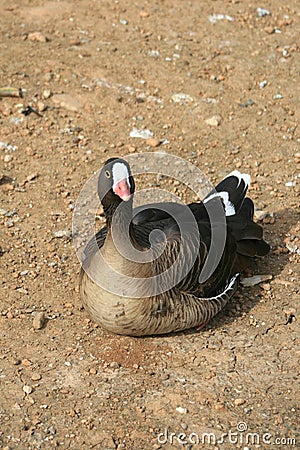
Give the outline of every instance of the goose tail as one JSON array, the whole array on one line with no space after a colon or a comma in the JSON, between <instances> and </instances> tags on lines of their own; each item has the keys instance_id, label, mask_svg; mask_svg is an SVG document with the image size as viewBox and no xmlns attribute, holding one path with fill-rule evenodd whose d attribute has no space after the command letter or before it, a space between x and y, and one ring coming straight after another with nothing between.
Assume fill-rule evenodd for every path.
<instances>
[{"instance_id":1,"label":"goose tail","mask_svg":"<svg viewBox=\"0 0 300 450\"><path fill-rule=\"evenodd\" d=\"M236 170L227 175L215 188L214 191L207 196L203 201L204 204L217 197L221 199L224 206L226 217L237 215L238 214L242 206L251 180L249 174L243 174Z\"/></svg>"},{"instance_id":2,"label":"goose tail","mask_svg":"<svg viewBox=\"0 0 300 450\"><path fill-rule=\"evenodd\" d=\"M208 195L203 202L205 203L216 197L221 198L224 206L228 227L236 241L238 254L247 257L264 256L269 252L270 248L269 244L264 241L262 227L253 221L254 211L254 205L251 199L246 196L251 180L249 175L235 170L223 179L215 188L215 192Z\"/></svg>"}]
</instances>

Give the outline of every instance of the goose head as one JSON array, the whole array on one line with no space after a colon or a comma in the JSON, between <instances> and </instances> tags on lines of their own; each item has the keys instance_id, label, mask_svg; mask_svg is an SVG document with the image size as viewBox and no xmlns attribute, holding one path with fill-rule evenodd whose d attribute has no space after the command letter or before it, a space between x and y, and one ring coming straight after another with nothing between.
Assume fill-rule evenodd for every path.
<instances>
[{"instance_id":1,"label":"goose head","mask_svg":"<svg viewBox=\"0 0 300 450\"><path fill-rule=\"evenodd\" d=\"M124 160L120 158L111 158L106 161L100 173L98 183L98 194L106 215L112 215L121 202L127 202L132 204L132 198L135 188L134 180L128 163Z\"/></svg>"}]
</instances>

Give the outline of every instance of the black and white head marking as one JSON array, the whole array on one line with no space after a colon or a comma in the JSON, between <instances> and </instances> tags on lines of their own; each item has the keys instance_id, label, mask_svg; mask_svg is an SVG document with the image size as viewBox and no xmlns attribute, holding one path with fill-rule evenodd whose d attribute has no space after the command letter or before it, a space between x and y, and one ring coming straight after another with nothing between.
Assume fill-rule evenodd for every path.
<instances>
[{"instance_id":1,"label":"black and white head marking","mask_svg":"<svg viewBox=\"0 0 300 450\"><path fill-rule=\"evenodd\" d=\"M123 180L127 180L126 181L130 189L131 186L129 178L129 174L127 166L123 163L121 162L117 162L113 164L112 169L113 185L113 189L115 189L118 183Z\"/></svg>"}]
</instances>

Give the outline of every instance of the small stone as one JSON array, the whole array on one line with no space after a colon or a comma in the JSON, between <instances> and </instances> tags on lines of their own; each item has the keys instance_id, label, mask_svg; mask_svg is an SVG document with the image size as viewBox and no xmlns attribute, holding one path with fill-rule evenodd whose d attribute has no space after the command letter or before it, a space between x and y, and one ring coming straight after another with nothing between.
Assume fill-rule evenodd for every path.
<instances>
[{"instance_id":1,"label":"small stone","mask_svg":"<svg viewBox=\"0 0 300 450\"><path fill-rule=\"evenodd\" d=\"M241 398L238 398L234 400L234 405L236 406L240 406L244 404L245 404L246 401L245 400Z\"/></svg>"},{"instance_id":2,"label":"small stone","mask_svg":"<svg viewBox=\"0 0 300 450\"><path fill-rule=\"evenodd\" d=\"M44 312L38 312L35 316L33 320L33 328L37 330L42 329L44 327L46 319L45 314Z\"/></svg>"},{"instance_id":3,"label":"small stone","mask_svg":"<svg viewBox=\"0 0 300 450\"><path fill-rule=\"evenodd\" d=\"M77 46L81 45L81 43L80 39L76 38L74 38L70 39L70 42L69 42L71 46Z\"/></svg>"},{"instance_id":4,"label":"small stone","mask_svg":"<svg viewBox=\"0 0 300 450\"><path fill-rule=\"evenodd\" d=\"M7 163L12 161L13 160L13 156L10 154L6 154L4 157L4 162L5 162Z\"/></svg>"},{"instance_id":5,"label":"small stone","mask_svg":"<svg viewBox=\"0 0 300 450\"><path fill-rule=\"evenodd\" d=\"M23 276L27 275L29 271L28 270L28 269L25 270L20 272L19 275L22 276Z\"/></svg>"},{"instance_id":6,"label":"small stone","mask_svg":"<svg viewBox=\"0 0 300 450\"><path fill-rule=\"evenodd\" d=\"M49 429L48 427L48 431L51 435L55 435L56 434L56 430L53 425L50 425Z\"/></svg>"},{"instance_id":7,"label":"small stone","mask_svg":"<svg viewBox=\"0 0 300 450\"><path fill-rule=\"evenodd\" d=\"M49 82L53 79L54 75L51 71L46 73L45 74L43 77L43 78L45 82Z\"/></svg>"},{"instance_id":8,"label":"small stone","mask_svg":"<svg viewBox=\"0 0 300 450\"><path fill-rule=\"evenodd\" d=\"M269 27L265 27L264 31L268 34L273 34L275 31L274 27L268 26Z\"/></svg>"},{"instance_id":9,"label":"small stone","mask_svg":"<svg viewBox=\"0 0 300 450\"><path fill-rule=\"evenodd\" d=\"M52 93L50 89L45 89L42 94L43 99L49 99L51 97Z\"/></svg>"},{"instance_id":10,"label":"small stone","mask_svg":"<svg viewBox=\"0 0 300 450\"><path fill-rule=\"evenodd\" d=\"M31 361L26 358L22 360L22 365L26 367L28 367L32 364Z\"/></svg>"},{"instance_id":11,"label":"small stone","mask_svg":"<svg viewBox=\"0 0 300 450\"><path fill-rule=\"evenodd\" d=\"M271 14L269 10L268 12L268 10L264 8L258 7L257 9L258 17L261 18L263 17Z\"/></svg>"},{"instance_id":12,"label":"small stone","mask_svg":"<svg viewBox=\"0 0 300 450\"><path fill-rule=\"evenodd\" d=\"M194 101L192 97L190 95L182 93L176 93L172 95L171 100L176 103L182 103L180 104L192 102Z\"/></svg>"},{"instance_id":13,"label":"small stone","mask_svg":"<svg viewBox=\"0 0 300 450\"><path fill-rule=\"evenodd\" d=\"M33 390L32 386L26 385L24 385L23 388L23 390L27 396L28 395L30 394L34 391Z\"/></svg>"},{"instance_id":14,"label":"small stone","mask_svg":"<svg viewBox=\"0 0 300 450\"><path fill-rule=\"evenodd\" d=\"M42 33L37 31L38 32L29 33L28 35L28 39L33 42L42 42L44 43L48 41L48 40Z\"/></svg>"},{"instance_id":15,"label":"small stone","mask_svg":"<svg viewBox=\"0 0 300 450\"><path fill-rule=\"evenodd\" d=\"M65 237L70 238L72 237L72 234L70 230L66 229L67 230L59 230L55 232L54 233L54 237L57 238L61 238Z\"/></svg>"},{"instance_id":16,"label":"small stone","mask_svg":"<svg viewBox=\"0 0 300 450\"><path fill-rule=\"evenodd\" d=\"M6 192L14 190L14 186L11 184L3 184L1 187L4 192Z\"/></svg>"},{"instance_id":17,"label":"small stone","mask_svg":"<svg viewBox=\"0 0 300 450\"><path fill-rule=\"evenodd\" d=\"M158 139L152 138L150 138L146 140L146 145L149 145L151 147L158 147L161 143L162 142Z\"/></svg>"},{"instance_id":18,"label":"small stone","mask_svg":"<svg viewBox=\"0 0 300 450\"><path fill-rule=\"evenodd\" d=\"M40 175L36 172L34 173L32 173L26 177L26 182L28 182L32 181L38 177Z\"/></svg>"},{"instance_id":19,"label":"small stone","mask_svg":"<svg viewBox=\"0 0 300 450\"><path fill-rule=\"evenodd\" d=\"M160 56L160 54L159 50L149 50L148 52L148 56L155 58L161 57Z\"/></svg>"},{"instance_id":20,"label":"small stone","mask_svg":"<svg viewBox=\"0 0 300 450\"><path fill-rule=\"evenodd\" d=\"M217 402L215 406L215 409L218 410L223 410L224 408L224 403L220 402Z\"/></svg>"},{"instance_id":21,"label":"small stone","mask_svg":"<svg viewBox=\"0 0 300 450\"><path fill-rule=\"evenodd\" d=\"M275 217L266 217L263 221L262 220L263 224L274 224L275 222Z\"/></svg>"},{"instance_id":22,"label":"small stone","mask_svg":"<svg viewBox=\"0 0 300 450\"><path fill-rule=\"evenodd\" d=\"M210 125L211 126L215 126L215 127L220 125L221 123L221 116L217 115L213 116L212 117L205 120L206 124Z\"/></svg>"},{"instance_id":23,"label":"small stone","mask_svg":"<svg viewBox=\"0 0 300 450\"><path fill-rule=\"evenodd\" d=\"M4 226L8 228L10 228L14 226L14 223L12 219L8 219L4 222Z\"/></svg>"},{"instance_id":24,"label":"small stone","mask_svg":"<svg viewBox=\"0 0 300 450\"><path fill-rule=\"evenodd\" d=\"M30 147L26 147L25 152L26 150L26 153L30 156L34 156L36 154L35 150Z\"/></svg>"},{"instance_id":25,"label":"small stone","mask_svg":"<svg viewBox=\"0 0 300 450\"><path fill-rule=\"evenodd\" d=\"M262 89L267 86L268 83L267 80L264 80L260 82L259 85L260 89Z\"/></svg>"},{"instance_id":26,"label":"small stone","mask_svg":"<svg viewBox=\"0 0 300 450\"><path fill-rule=\"evenodd\" d=\"M116 369L120 368L121 366L121 364L115 361L116 362L111 362L110 365L111 368Z\"/></svg>"},{"instance_id":27,"label":"small stone","mask_svg":"<svg viewBox=\"0 0 300 450\"><path fill-rule=\"evenodd\" d=\"M18 287L17 286L17 291L18 293L28 295L28 290L26 288Z\"/></svg>"},{"instance_id":28,"label":"small stone","mask_svg":"<svg viewBox=\"0 0 300 450\"><path fill-rule=\"evenodd\" d=\"M69 302L68 302L67 303L66 302L64 306L66 307L64 308L73 308L73 304Z\"/></svg>"},{"instance_id":29,"label":"small stone","mask_svg":"<svg viewBox=\"0 0 300 450\"><path fill-rule=\"evenodd\" d=\"M296 152L298 153L295 153L294 157L295 159L299 159L300 161L300 152Z\"/></svg>"},{"instance_id":30,"label":"small stone","mask_svg":"<svg viewBox=\"0 0 300 450\"><path fill-rule=\"evenodd\" d=\"M38 101L37 104L37 108L39 112L41 112L45 111L47 107L46 106L44 102L40 101Z\"/></svg>"},{"instance_id":31,"label":"small stone","mask_svg":"<svg viewBox=\"0 0 300 450\"><path fill-rule=\"evenodd\" d=\"M20 365L22 361L20 360L22 359L17 358L13 360L13 365Z\"/></svg>"},{"instance_id":32,"label":"small stone","mask_svg":"<svg viewBox=\"0 0 300 450\"><path fill-rule=\"evenodd\" d=\"M254 215L255 219L255 220L260 221L264 220L269 214L267 211L256 210Z\"/></svg>"},{"instance_id":33,"label":"small stone","mask_svg":"<svg viewBox=\"0 0 300 450\"><path fill-rule=\"evenodd\" d=\"M285 183L285 186L288 187L292 187L296 185L297 184L293 181L289 181Z\"/></svg>"},{"instance_id":34,"label":"small stone","mask_svg":"<svg viewBox=\"0 0 300 450\"><path fill-rule=\"evenodd\" d=\"M177 407L176 410L178 412L181 414L187 414L188 410L186 408L182 407Z\"/></svg>"},{"instance_id":35,"label":"small stone","mask_svg":"<svg viewBox=\"0 0 300 450\"><path fill-rule=\"evenodd\" d=\"M147 129L138 129L134 127L132 131L130 133L130 137L133 138L139 138L147 140L153 136L153 132Z\"/></svg>"},{"instance_id":36,"label":"small stone","mask_svg":"<svg viewBox=\"0 0 300 450\"><path fill-rule=\"evenodd\" d=\"M139 15L141 18L145 18L149 17L150 13L149 15L149 12L143 10L141 11L140 11Z\"/></svg>"},{"instance_id":37,"label":"small stone","mask_svg":"<svg viewBox=\"0 0 300 450\"><path fill-rule=\"evenodd\" d=\"M213 15L209 15L209 21L213 24L217 23L217 21L221 20L234 21L234 18L228 15L220 14L211 14Z\"/></svg>"},{"instance_id":38,"label":"small stone","mask_svg":"<svg viewBox=\"0 0 300 450\"><path fill-rule=\"evenodd\" d=\"M300 254L300 250L297 245L292 243L293 242L287 242L286 245L287 250L292 253L296 253Z\"/></svg>"},{"instance_id":39,"label":"small stone","mask_svg":"<svg viewBox=\"0 0 300 450\"><path fill-rule=\"evenodd\" d=\"M41 380L42 377L41 374L40 374L36 372L34 372L31 377L32 382L33 381L36 381Z\"/></svg>"}]
</instances>

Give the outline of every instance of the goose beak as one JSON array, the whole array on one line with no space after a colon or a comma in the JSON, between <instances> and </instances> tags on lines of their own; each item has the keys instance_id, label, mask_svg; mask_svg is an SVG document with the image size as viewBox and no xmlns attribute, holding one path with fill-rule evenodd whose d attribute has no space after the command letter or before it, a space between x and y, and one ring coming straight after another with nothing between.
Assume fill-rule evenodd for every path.
<instances>
[{"instance_id":1,"label":"goose beak","mask_svg":"<svg viewBox=\"0 0 300 450\"><path fill-rule=\"evenodd\" d=\"M114 193L120 197L123 201L127 201L129 200L131 196L130 189L127 179L124 179L120 181L116 183L116 184L113 188Z\"/></svg>"}]
</instances>

